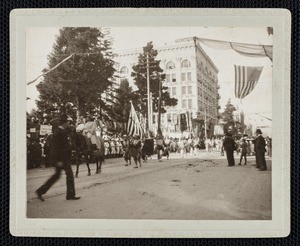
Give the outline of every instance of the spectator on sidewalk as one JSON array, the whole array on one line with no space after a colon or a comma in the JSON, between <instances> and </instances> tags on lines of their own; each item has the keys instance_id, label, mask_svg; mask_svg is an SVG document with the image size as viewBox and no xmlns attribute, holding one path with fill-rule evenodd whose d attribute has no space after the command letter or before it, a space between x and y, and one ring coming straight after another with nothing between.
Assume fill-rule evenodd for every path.
<instances>
[{"instance_id":1,"label":"spectator on sidewalk","mask_svg":"<svg viewBox=\"0 0 300 246\"><path fill-rule=\"evenodd\" d=\"M255 147L256 159L257 165L259 169L259 171L266 171L267 169L265 157L266 148L266 144L265 140L262 135L262 131L259 129L257 129L256 132Z\"/></svg>"},{"instance_id":2,"label":"spectator on sidewalk","mask_svg":"<svg viewBox=\"0 0 300 246\"><path fill-rule=\"evenodd\" d=\"M235 142L230 133L227 133L223 143L224 150L225 149L228 162L228 166L233 166L235 165L234 154L235 146Z\"/></svg>"}]
</instances>

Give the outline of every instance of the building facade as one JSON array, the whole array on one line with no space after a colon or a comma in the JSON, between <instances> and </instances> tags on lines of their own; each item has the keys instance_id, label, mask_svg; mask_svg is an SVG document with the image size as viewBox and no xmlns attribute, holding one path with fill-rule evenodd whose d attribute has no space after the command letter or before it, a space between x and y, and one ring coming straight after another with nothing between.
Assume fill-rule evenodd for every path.
<instances>
[{"instance_id":1,"label":"building facade","mask_svg":"<svg viewBox=\"0 0 300 246\"><path fill-rule=\"evenodd\" d=\"M163 69L166 76L163 86L167 87L171 97L178 99L178 104L174 107L170 107L166 108L167 112L161 115L161 124L163 132L172 135L172 133L180 132L180 115L185 114L187 119L188 131L198 135L204 132L204 120L206 117L208 136L213 134L213 126L218 122L218 104L219 96L218 91L219 87L218 82L218 70L213 62L204 51L196 37L175 40L174 44L154 48L158 50L158 54L156 59L160 60L160 67ZM118 52L115 58L117 74L117 83L120 83L122 79L127 79L134 90L136 89L133 79L131 75L133 65L137 63L138 59L138 55L142 52L142 46L140 49ZM153 115L153 125L155 126L157 122L157 116Z\"/></svg>"}]
</instances>

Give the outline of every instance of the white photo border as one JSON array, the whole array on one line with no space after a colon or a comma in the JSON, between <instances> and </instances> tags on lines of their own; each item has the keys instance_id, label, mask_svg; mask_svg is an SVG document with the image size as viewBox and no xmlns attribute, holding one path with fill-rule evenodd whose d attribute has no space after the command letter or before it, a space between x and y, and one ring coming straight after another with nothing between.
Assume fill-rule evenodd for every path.
<instances>
[{"instance_id":1,"label":"white photo border","mask_svg":"<svg viewBox=\"0 0 300 246\"><path fill-rule=\"evenodd\" d=\"M113 8L91 9L17 9L12 11L10 15L10 114L10 233L15 236L64 237L138 237L180 238L253 237L281 237L288 236L290 232L290 77L291 13L285 9L216 9L142 8L138 9L130 8ZM270 26L274 28L273 82L272 123L273 137L272 176L272 219L262 221L240 220L126 220L104 219L31 219L26 217L26 208L27 204L26 189L26 79L25 38L26 28L37 27L65 27L68 26L134 26L171 26L175 27L186 26L205 26L216 27L225 26L248 27L263 27Z\"/></svg>"}]
</instances>

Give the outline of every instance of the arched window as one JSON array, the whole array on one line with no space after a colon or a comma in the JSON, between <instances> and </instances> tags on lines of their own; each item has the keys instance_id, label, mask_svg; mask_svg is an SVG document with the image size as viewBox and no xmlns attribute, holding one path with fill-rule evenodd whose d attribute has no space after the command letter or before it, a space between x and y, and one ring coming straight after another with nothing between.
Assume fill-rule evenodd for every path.
<instances>
[{"instance_id":1,"label":"arched window","mask_svg":"<svg viewBox=\"0 0 300 246\"><path fill-rule=\"evenodd\" d=\"M170 61L166 64L166 69L168 70L175 69L175 65L174 62Z\"/></svg>"},{"instance_id":2,"label":"arched window","mask_svg":"<svg viewBox=\"0 0 300 246\"><path fill-rule=\"evenodd\" d=\"M123 66L120 71L120 74L125 75L127 75L129 72L128 68L125 66Z\"/></svg>"},{"instance_id":3,"label":"arched window","mask_svg":"<svg viewBox=\"0 0 300 246\"><path fill-rule=\"evenodd\" d=\"M191 64L189 60L186 59L182 61L181 66L183 68L190 68L191 66Z\"/></svg>"}]
</instances>

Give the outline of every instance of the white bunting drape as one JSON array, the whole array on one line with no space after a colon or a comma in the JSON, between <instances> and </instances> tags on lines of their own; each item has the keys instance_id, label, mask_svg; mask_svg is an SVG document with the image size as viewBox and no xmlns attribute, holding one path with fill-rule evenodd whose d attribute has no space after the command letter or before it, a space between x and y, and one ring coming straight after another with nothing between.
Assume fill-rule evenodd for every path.
<instances>
[{"instance_id":1,"label":"white bunting drape","mask_svg":"<svg viewBox=\"0 0 300 246\"><path fill-rule=\"evenodd\" d=\"M272 62L273 58L273 46L271 45L266 45L250 44L233 42L218 40L207 39L201 38L197 38L200 42L211 48L215 49L228 50L232 49L238 53L244 56L253 57L268 57Z\"/></svg>"}]
</instances>

